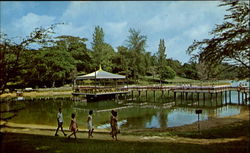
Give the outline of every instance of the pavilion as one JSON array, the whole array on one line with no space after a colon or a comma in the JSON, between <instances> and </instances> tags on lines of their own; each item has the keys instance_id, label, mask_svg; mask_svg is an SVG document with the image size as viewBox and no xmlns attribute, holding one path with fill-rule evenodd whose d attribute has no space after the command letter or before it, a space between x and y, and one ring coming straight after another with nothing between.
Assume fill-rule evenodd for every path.
<instances>
[{"instance_id":1,"label":"pavilion","mask_svg":"<svg viewBox=\"0 0 250 153\"><path fill-rule=\"evenodd\" d=\"M74 80L74 84L73 91L74 89L73 95L86 95L87 101L96 101L108 99L115 99L117 95L127 94L129 92L126 87L125 89L124 87L126 80L126 76L115 74L102 70L101 65L99 69L99 70L96 71L89 74L79 76Z\"/></svg>"}]
</instances>

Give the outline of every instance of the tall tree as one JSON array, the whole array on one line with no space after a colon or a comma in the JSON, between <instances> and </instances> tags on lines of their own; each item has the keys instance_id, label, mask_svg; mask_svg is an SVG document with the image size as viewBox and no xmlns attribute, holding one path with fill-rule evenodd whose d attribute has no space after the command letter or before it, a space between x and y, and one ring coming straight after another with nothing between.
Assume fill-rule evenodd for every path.
<instances>
[{"instance_id":1,"label":"tall tree","mask_svg":"<svg viewBox=\"0 0 250 153\"><path fill-rule=\"evenodd\" d=\"M111 62L110 61L114 54L114 50L111 45L108 44L104 42L104 34L103 29L99 26L95 27L95 30L93 34L92 50L93 50L92 56L93 60L94 68L95 69L100 66L101 64L103 68L110 71L112 68L113 67Z\"/></svg>"},{"instance_id":2,"label":"tall tree","mask_svg":"<svg viewBox=\"0 0 250 153\"><path fill-rule=\"evenodd\" d=\"M159 68L165 65L166 65L166 56L167 58L166 52L166 48L165 44L164 39L160 39L160 41L157 54L158 60L158 64Z\"/></svg>"},{"instance_id":3,"label":"tall tree","mask_svg":"<svg viewBox=\"0 0 250 153\"><path fill-rule=\"evenodd\" d=\"M188 48L187 53L192 54L195 50L199 50L198 54L194 55L194 56L198 57L200 62L205 63L211 67L220 63L225 62L236 65L245 67L247 69L249 68L250 64L249 65L250 59L250 43L249 19L250 15L249 3L242 1L226 1L219 5L220 7L225 6L230 7L226 11L230 13L224 16L224 21L222 24L218 25L210 33L214 36L210 39L204 39L201 41L194 41L192 45Z\"/></svg>"},{"instance_id":4,"label":"tall tree","mask_svg":"<svg viewBox=\"0 0 250 153\"><path fill-rule=\"evenodd\" d=\"M128 47L131 58L129 68L131 72L131 76L135 79L138 79L140 75L144 75L145 73L145 64L144 59L146 43L147 38L145 35L141 35L140 31L136 31L135 29L130 29L129 31L130 35L128 36L127 43L127 47Z\"/></svg>"},{"instance_id":5,"label":"tall tree","mask_svg":"<svg viewBox=\"0 0 250 153\"><path fill-rule=\"evenodd\" d=\"M164 41L164 39L160 39L160 41L157 54L158 62L158 73L160 77L161 80L165 78L162 76L166 76L164 71L165 71L166 65L166 49Z\"/></svg>"}]
</instances>

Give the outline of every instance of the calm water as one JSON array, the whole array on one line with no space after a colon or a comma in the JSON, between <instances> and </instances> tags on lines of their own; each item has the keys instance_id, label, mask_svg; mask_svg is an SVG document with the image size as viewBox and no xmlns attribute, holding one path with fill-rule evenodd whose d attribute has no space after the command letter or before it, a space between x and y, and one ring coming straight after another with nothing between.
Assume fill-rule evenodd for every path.
<instances>
[{"instance_id":1,"label":"calm water","mask_svg":"<svg viewBox=\"0 0 250 153\"><path fill-rule=\"evenodd\" d=\"M109 128L110 113L111 109L118 109L118 114L119 124L122 129L154 128L171 127L179 126L196 122L198 119L194 111L198 108L203 110L203 112L200 116L200 120L208 120L214 117L228 116L238 114L242 111L247 109L248 106L231 105L219 106L220 104L224 104L225 102L223 98L218 98L217 107L214 101L212 106L209 101L202 102L202 100L198 101L190 101L190 100L183 102L177 101L178 106L173 106L167 105L163 100L155 103L139 100L126 102L124 101L105 101L90 103L80 101L64 100L47 100L23 101L3 102L1 105L1 111L24 107L24 109L19 111L16 117L10 120L10 122L29 124L34 124L51 125L56 127L57 124L56 117L59 107L61 106L64 117L64 126L66 127L69 125L71 113L75 112L77 115L77 121L81 129L87 128L86 123L88 112L90 109L94 110L94 117L93 115L94 126L99 129ZM236 99L231 102L237 103ZM7 116L12 114L3 114ZM168 102L171 102L171 98ZM200 105L204 104L204 106Z\"/></svg>"}]
</instances>

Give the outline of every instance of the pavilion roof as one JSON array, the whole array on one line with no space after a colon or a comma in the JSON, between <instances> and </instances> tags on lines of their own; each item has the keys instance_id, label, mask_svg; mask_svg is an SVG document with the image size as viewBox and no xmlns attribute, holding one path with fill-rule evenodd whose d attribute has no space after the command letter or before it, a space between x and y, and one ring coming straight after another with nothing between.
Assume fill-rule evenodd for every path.
<instances>
[{"instance_id":1,"label":"pavilion roof","mask_svg":"<svg viewBox=\"0 0 250 153\"><path fill-rule=\"evenodd\" d=\"M126 77L126 76L115 74L102 70L101 66L100 69L96 71L85 75L79 76L75 79L78 80L94 79L125 79Z\"/></svg>"}]
</instances>

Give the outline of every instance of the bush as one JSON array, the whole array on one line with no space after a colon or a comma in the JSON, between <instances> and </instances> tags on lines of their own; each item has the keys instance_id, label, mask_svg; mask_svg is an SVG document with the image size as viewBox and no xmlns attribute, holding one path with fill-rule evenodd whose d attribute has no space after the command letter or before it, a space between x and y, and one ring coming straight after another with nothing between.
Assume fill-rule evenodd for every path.
<instances>
[{"instance_id":1,"label":"bush","mask_svg":"<svg viewBox=\"0 0 250 153\"><path fill-rule=\"evenodd\" d=\"M170 79L174 79L174 78L176 75L175 71L171 68L171 67L167 66L162 70L164 71L160 72L160 78L161 80Z\"/></svg>"}]
</instances>

